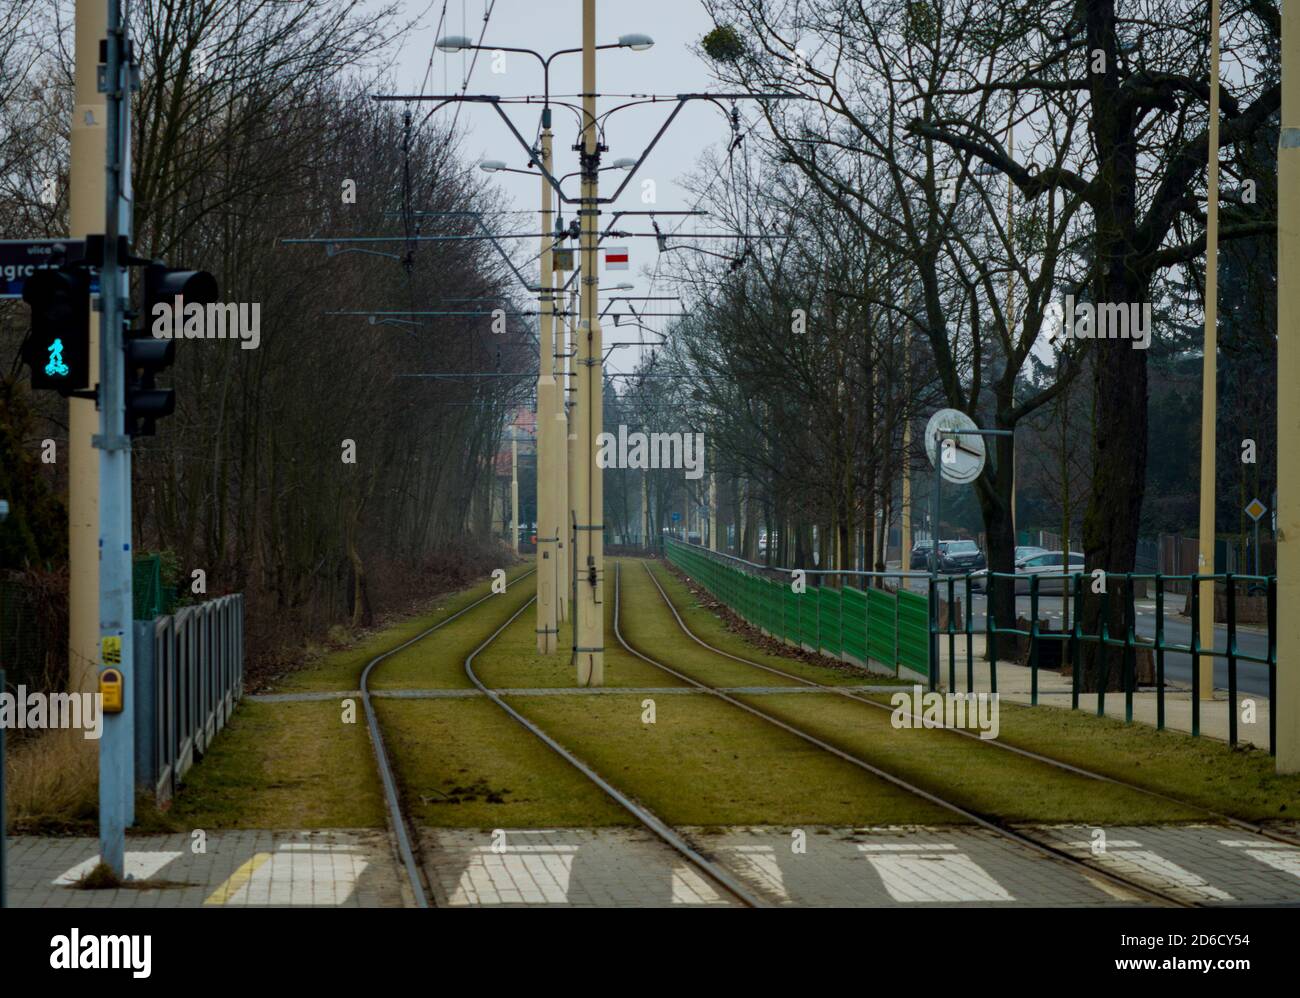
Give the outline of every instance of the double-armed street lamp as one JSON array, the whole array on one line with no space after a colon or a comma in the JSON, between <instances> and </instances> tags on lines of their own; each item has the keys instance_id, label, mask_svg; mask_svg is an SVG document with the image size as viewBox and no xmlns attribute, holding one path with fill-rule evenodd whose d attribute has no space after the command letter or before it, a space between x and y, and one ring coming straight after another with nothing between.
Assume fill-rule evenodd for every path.
<instances>
[{"instance_id":1,"label":"double-armed street lamp","mask_svg":"<svg viewBox=\"0 0 1300 998\"><path fill-rule=\"evenodd\" d=\"M582 598L574 608L574 653L581 684L603 684L603 621L596 566L601 556L599 528L594 526L603 505L598 474L584 461L584 471L577 476L573 495L567 495L567 442L570 435L561 386L556 377L556 358L567 352L556 349L555 296L552 250L563 234L553 232L553 176L549 67L559 55L584 53L584 94L584 133L582 218L583 222L582 301L589 343L593 334L597 272L595 262L596 173L601 169L594 129L594 52L619 48L645 52L654 42L647 34L623 34L614 45L594 45L594 0L585 0L583 47L559 50L547 56L528 48L478 45L464 35L439 38L435 47L447 54L475 49L532 55L542 65L544 81L540 139L529 164L541 167L541 229L539 297L539 364L537 388L537 548L538 588L536 633L538 651L546 655L557 649L558 623L565 611L563 592L572 577L570 555L576 553L591 567L590 586L582 587ZM595 347L584 350L579 361L589 376L580 379L576 412L586 413L589 451L600 430L599 367L602 359L597 338ZM485 172L532 173L508 166L503 160L486 159L478 165ZM633 170L636 159L620 159L604 169ZM563 541L570 521L574 526L572 542L567 549ZM594 383L591 368L593 355L596 367Z\"/></svg>"}]
</instances>

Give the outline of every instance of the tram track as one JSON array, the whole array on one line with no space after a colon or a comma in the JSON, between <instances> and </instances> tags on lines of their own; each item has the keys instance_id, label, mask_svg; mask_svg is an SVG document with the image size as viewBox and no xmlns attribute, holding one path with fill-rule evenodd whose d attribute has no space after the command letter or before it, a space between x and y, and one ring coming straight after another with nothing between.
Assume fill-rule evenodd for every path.
<instances>
[{"instance_id":1,"label":"tram track","mask_svg":"<svg viewBox=\"0 0 1300 998\"><path fill-rule=\"evenodd\" d=\"M621 562L615 568L614 633L621 646L631 654L694 687L767 722L840 759L851 764L896 787L961 817L1001 838L1089 877L1097 877L1126 892L1172 907L1202 907L1197 903L1186 900L1098 866L992 818L978 813L915 784L832 744L775 715L756 707L651 657L635 647L622 634L619 624L621 613ZM702 646L735 661L799 680L813 686L821 685L789 673L719 651L696 637ZM683 631L694 638L646 563L642 564Z\"/></svg>"},{"instance_id":2,"label":"tram track","mask_svg":"<svg viewBox=\"0 0 1300 998\"><path fill-rule=\"evenodd\" d=\"M498 707L587 778L609 797L704 876L746 907L771 907L768 903L747 887L727 869L705 855L683 836L646 807L622 792L589 765L567 749L538 725L506 702L502 696L484 683L473 669L474 659L487 648L521 615L535 602L535 596L499 627L465 659L464 668L470 681Z\"/></svg>"},{"instance_id":3,"label":"tram track","mask_svg":"<svg viewBox=\"0 0 1300 998\"><path fill-rule=\"evenodd\" d=\"M1204 817L1282 844L1300 848L1300 840L1283 832L1145 787L996 739L981 739L978 733L960 728L940 728L945 731L1015 754L1069 773L1140 794L1149 798L1201 813ZM689 628L647 562L645 569L683 634L710 652L733 661L793 680L802 685L838 695L890 713L894 709L879 701L852 691L814 681L800 675L742 657L710 645Z\"/></svg>"},{"instance_id":4,"label":"tram track","mask_svg":"<svg viewBox=\"0 0 1300 998\"><path fill-rule=\"evenodd\" d=\"M363 669L359 686L371 741L375 754L386 806L388 824L417 907L429 908L429 892L425 883L421 865L416 858L417 846L412 846L414 827L401 800L388 751L372 700L369 682L373 671L387 659L419 642L492 599L498 594L490 592L402 643L372 658ZM536 573L534 568L513 579L515 584Z\"/></svg>"}]
</instances>

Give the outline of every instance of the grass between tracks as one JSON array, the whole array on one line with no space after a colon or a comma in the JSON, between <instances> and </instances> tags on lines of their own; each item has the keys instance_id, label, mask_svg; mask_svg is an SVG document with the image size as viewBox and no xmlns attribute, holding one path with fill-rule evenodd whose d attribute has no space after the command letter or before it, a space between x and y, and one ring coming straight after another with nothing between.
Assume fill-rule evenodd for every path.
<instances>
[{"instance_id":1,"label":"grass between tracks","mask_svg":"<svg viewBox=\"0 0 1300 998\"><path fill-rule=\"evenodd\" d=\"M512 696L509 702L615 785L672 823L699 825L778 824L944 823L952 816L721 702L696 694L595 694ZM476 700L377 701L405 797L418 822L455 827L538 827L632 823L632 819L560 757L488 701ZM535 664L535 620L526 612L474 661L477 674L492 686L524 689L573 685L571 665ZM606 684L642 687L680 686L674 678L616 648L610 622L606 659ZM647 699L654 699L655 723L643 721Z\"/></svg>"},{"instance_id":2,"label":"grass between tracks","mask_svg":"<svg viewBox=\"0 0 1300 998\"><path fill-rule=\"evenodd\" d=\"M1034 708L1002 701L999 741L1245 820L1296 820L1300 815L1300 776L1278 776L1267 753L1249 747L1234 749L1212 739L1194 739L1185 734L1047 706ZM888 726L888 715L839 698L827 707L819 694L806 704L803 696L751 698L757 706L767 705L845 749L864 748L858 726L885 727L869 740L884 751L876 758L921 785L939 791L950 779L960 785L952 799L1015 820L1162 821L1204 818L1203 812L1162 804L1130 791L1115 795L1117 788L1051 769L1048 778L1067 791L1055 806L1036 789L1044 778L1037 771L1044 766L949 732L920 729L896 731ZM745 639L725 629L718 617L696 607L687 588L659 563L652 569L693 631L709 643L760 662L777 665L779 658L737 649ZM1001 756L1012 774L1025 763L1024 783L990 781L990 752ZM804 674L796 660L786 660L777 667ZM624 586L634 578L631 564L624 566ZM722 670L709 667L709 681ZM750 669L752 677L765 675L760 669ZM887 704L888 693L873 698ZM859 722L859 710L869 715ZM715 625L710 637L708 619Z\"/></svg>"},{"instance_id":3,"label":"grass between tracks","mask_svg":"<svg viewBox=\"0 0 1300 998\"><path fill-rule=\"evenodd\" d=\"M344 649L328 653L297 671L286 674L276 688L276 692L358 690L361 672L372 658L405 641L452 615L490 592L490 581L484 581L477 586L439 598L431 610L368 633L361 641ZM526 563L507 570L508 591L500 597L508 599L526 591L531 595L535 576L521 579L532 567ZM383 672L388 672L400 655L385 662ZM444 634L440 632L434 643L441 641ZM445 633L458 624L453 624L444 629ZM470 613L465 618L474 619L477 615Z\"/></svg>"}]
</instances>

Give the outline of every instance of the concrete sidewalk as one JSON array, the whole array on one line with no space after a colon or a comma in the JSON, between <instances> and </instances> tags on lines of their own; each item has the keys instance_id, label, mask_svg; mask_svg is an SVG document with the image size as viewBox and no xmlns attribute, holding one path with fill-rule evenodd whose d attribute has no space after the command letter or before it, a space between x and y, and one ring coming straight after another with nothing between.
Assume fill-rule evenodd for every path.
<instances>
[{"instance_id":1,"label":"concrete sidewalk","mask_svg":"<svg viewBox=\"0 0 1300 998\"><path fill-rule=\"evenodd\" d=\"M83 890L72 885L98 861L98 839L13 836L8 841L8 904L12 907L98 907L161 908L184 907L375 907L408 905L409 900L386 833L373 830L289 831L231 830L203 833L127 837L126 874L137 885L103 890Z\"/></svg>"}]
</instances>

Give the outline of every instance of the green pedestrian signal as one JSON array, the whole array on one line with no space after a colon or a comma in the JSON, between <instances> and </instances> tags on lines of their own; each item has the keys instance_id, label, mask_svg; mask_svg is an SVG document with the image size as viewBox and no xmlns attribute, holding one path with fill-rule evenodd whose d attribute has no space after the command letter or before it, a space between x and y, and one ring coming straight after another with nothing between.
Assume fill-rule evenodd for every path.
<instances>
[{"instance_id":1,"label":"green pedestrian signal","mask_svg":"<svg viewBox=\"0 0 1300 998\"><path fill-rule=\"evenodd\" d=\"M60 268L39 269L25 282L22 297L31 309L31 329L22 349L23 360L30 369L32 390L52 390L66 396L90 386L89 314L90 302L90 276L84 267L65 266Z\"/></svg>"}]
</instances>

